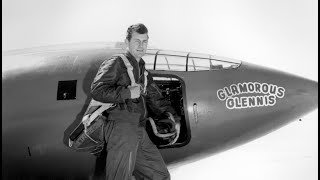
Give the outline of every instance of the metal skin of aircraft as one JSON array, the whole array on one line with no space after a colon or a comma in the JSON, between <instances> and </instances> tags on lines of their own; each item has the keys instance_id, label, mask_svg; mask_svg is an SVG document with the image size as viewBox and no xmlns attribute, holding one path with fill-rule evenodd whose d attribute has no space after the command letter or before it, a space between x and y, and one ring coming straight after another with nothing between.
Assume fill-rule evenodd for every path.
<instances>
[{"instance_id":1,"label":"metal skin of aircraft","mask_svg":"<svg viewBox=\"0 0 320 180\"><path fill-rule=\"evenodd\" d=\"M189 162L230 149L267 134L289 123L318 108L318 82L284 72L260 66L245 62L211 55L148 49L146 54L143 58L146 62L146 68L150 71L165 97L170 100L182 118L181 123L181 134L176 144L168 145L150 134L150 127L146 127L151 139L155 142L169 168L180 164ZM91 99L90 92L90 85L101 63L113 54L125 52L122 48L105 43L91 43L82 45L75 44L56 46L51 46L3 52L2 94L2 179L94 179L97 169L103 169L105 158L98 158L88 153L76 152L68 147L68 137L71 132L80 122L83 114Z\"/></svg>"}]
</instances>

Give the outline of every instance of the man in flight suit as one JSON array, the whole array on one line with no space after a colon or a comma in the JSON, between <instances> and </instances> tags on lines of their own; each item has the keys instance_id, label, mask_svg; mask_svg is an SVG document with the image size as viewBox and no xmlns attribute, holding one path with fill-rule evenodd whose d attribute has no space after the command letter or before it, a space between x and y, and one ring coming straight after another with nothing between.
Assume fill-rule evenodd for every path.
<instances>
[{"instance_id":1,"label":"man in flight suit","mask_svg":"<svg viewBox=\"0 0 320 180\"><path fill-rule=\"evenodd\" d=\"M121 57L113 56L102 63L91 86L91 92L93 99L106 103L116 103L117 107L109 112L109 120L106 125L106 130L105 137L107 144L106 148L107 152L106 169L106 179L111 180L125 180L136 179L165 180L170 179L170 175L163 159L159 151L149 138L145 128L146 119L148 116L147 107L154 115L161 115L170 112L179 126L180 118L172 107L169 101L165 100L156 84L153 81L150 72L147 76L147 82L146 91L143 91L145 79L145 63L142 57L146 52L149 38L147 28L142 24L136 24L128 27L125 43L127 47L126 56L133 68L134 78L137 84L132 86L126 67Z\"/></svg>"}]
</instances>

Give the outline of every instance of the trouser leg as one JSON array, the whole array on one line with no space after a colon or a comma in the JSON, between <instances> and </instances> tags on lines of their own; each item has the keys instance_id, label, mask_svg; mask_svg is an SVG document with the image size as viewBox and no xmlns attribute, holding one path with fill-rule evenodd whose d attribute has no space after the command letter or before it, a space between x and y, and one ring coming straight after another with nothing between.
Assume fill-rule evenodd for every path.
<instances>
[{"instance_id":1,"label":"trouser leg","mask_svg":"<svg viewBox=\"0 0 320 180\"><path fill-rule=\"evenodd\" d=\"M141 179L148 180L170 180L170 175L165 163L158 149L149 138L147 133L144 128L139 128L139 133L143 134L142 135L142 138L138 147L134 174L137 180Z\"/></svg>"},{"instance_id":2,"label":"trouser leg","mask_svg":"<svg viewBox=\"0 0 320 180\"><path fill-rule=\"evenodd\" d=\"M100 155L96 157L96 161L95 165L93 180L104 180L105 178L105 173L106 161L107 151L103 150L105 151L102 151Z\"/></svg>"},{"instance_id":3,"label":"trouser leg","mask_svg":"<svg viewBox=\"0 0 320 180\"><path fill-rule=\"evenodd\" d=\"M135 166L136 157L138 144L137 128L129 124L125 123L120 123L114 122L113 130L108 138L107 149L106 175L106 180L131 180L133 171Z\"/></svg>"}]
</instances>

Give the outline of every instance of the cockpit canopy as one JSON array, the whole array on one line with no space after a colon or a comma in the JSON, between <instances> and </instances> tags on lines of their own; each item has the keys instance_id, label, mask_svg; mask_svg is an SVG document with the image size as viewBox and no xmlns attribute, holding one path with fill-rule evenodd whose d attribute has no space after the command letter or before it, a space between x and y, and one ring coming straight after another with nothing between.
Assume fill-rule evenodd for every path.
<instances>
[{"instance_id":1,"label":"cockpit canopy","mask_svg":"<svg viewBox=\"0 0 320 180\"><path fill-rule=\"evenodd\" d=\"M168 51L152 49L149 49L143 58L146 63L146 68L150 70L154 70L177 71L205 71L225 69L231 69L238 68L242 61L223 57L206 54L193 53L173 51Z\"/></svg>"}]
</instances>

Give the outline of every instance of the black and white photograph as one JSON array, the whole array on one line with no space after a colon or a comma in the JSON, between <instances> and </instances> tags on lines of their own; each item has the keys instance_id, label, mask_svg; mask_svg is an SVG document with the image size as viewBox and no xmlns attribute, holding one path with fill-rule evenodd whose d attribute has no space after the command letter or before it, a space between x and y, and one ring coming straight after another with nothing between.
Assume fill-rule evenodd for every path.
<instances>
[{"instance_id":1,"label":"black and white photograph","mask_svg":"<svg viewBox=\"0 0 320 180\"><path fill-rule=\"evenodd\" d=\"M2 179L7 180L65 180L235 180L318 180L318 0L310 0L120 0L2 0Z\"/></svg>"}]
</instances>

